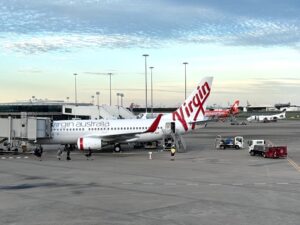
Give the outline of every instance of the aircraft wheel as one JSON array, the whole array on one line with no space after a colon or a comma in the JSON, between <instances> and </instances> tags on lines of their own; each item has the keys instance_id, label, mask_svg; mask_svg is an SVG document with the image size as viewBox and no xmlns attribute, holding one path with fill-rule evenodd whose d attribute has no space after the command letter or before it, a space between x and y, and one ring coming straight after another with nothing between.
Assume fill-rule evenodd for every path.
<instances>
[{"instance_id":1,"label":"aircraft wheel","mask_svg":"<svg viewBox=\"0 0 300 225\"><path fill-rule=\"evenodd\" d=\"M114 147L114 152L120 153L119 152L121 151L121 147L120 144L116 144Z\"/></svg>"}]
</instances>

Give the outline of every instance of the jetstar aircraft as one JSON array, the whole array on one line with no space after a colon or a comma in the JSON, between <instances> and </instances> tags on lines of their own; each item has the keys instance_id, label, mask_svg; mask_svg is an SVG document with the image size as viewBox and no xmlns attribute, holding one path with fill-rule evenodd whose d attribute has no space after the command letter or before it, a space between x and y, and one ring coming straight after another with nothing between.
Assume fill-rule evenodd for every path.
<instances>
[{"instance_id":1,"label":"jetstar aircraft","mask_svg":"<svg viewBox=\"0 0 300 225\"><path fill-rule=\"evenodd\" d=\"M247 118L247 121L250 122L265 122L263 123L272 122L277 122L277 120L281 119L285 119L286 117L286 112L284 109L284 111L278 114L270 115L254 115Z\"/></svg>"},{"instance_id":2,"label":"jetstar aircraft","mask_svg":"<svg viewBox=\"0 0 300 225\"><path fill-rule=\"evenodd\" d=\"M93 149L100 149L105 145L110 144L114 145L114 150L118 152L121 150L121 144L133 142L149 142L163 139L166 129L172 127L179 135L193 130L199 126L195 126L205 122L204 112L206 107L206 102L211 93L212 77L205 77L199 84L189 97L185 101L175 112L163 115L161 113L156 119L131 119L109 120L77 120L53 121L52 130L51 134L52 138L39 144L68 144L77 145L80 150Z\"/></svg>"},{"instance_id":3,"label":"jetstar aircraft","mask_svg":"<svg viewBox=\"0 0 300 225\"><path fill-rule=\"evenodd\" d=\"M239 100L236 100L232 106L228 109L223 109L207 110L205 111L205 115L208 119L209 120L224 120L228 117L237 115L239 112L238 105L239 107Z\"/></svg>"}]
</instances>

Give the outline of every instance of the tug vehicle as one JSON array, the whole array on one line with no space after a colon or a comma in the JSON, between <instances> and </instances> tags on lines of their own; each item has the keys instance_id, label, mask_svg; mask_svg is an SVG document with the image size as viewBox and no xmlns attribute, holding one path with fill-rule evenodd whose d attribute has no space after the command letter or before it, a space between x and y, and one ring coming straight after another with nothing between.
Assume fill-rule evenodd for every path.
<instances>
[{"instance_id":1,"label":"tug vehicle","mask_svg":"<svg viewBox=\"0 0 300 225\"><path fill-rule=\"evenodd\" d=\"M249 154L252 156L259 155L264 157L265 158L283 158L287 157L287 146L276 146L271 142L267 140L252 140L248 142L249 146Z\"/></svg>"}]
</instances>

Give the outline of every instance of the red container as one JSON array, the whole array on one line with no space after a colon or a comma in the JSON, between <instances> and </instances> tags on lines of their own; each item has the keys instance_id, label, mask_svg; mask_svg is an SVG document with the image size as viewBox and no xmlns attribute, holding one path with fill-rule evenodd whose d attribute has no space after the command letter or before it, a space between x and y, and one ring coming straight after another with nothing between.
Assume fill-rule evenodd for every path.
<instances>
[{"instance_id":1,"label":"red container","mask_svg":"<svg viewBox=\"0 0 300 225\"><path fill-rule=\"evenodd\" d=\"M287 157L287 146L276 146L272 147L266 147L264 154L264 157L269 158L283 158Z\"/></svg>"}]
</instances>

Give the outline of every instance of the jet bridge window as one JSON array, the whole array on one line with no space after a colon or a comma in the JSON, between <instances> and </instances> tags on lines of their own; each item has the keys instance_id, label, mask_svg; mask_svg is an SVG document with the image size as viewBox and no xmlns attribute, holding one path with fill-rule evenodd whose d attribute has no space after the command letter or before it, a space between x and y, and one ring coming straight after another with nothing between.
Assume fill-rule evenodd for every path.
<instances>
[{"instance_id":1,"label":"jet bridge window","mask_svg":"<svg viewBox=\"0 0 300 225\"><path fill-rule=\"evenodd\" d=\"M65 108L65 113L72 113L72 108Z\"/></svg>"}]
</instances>

